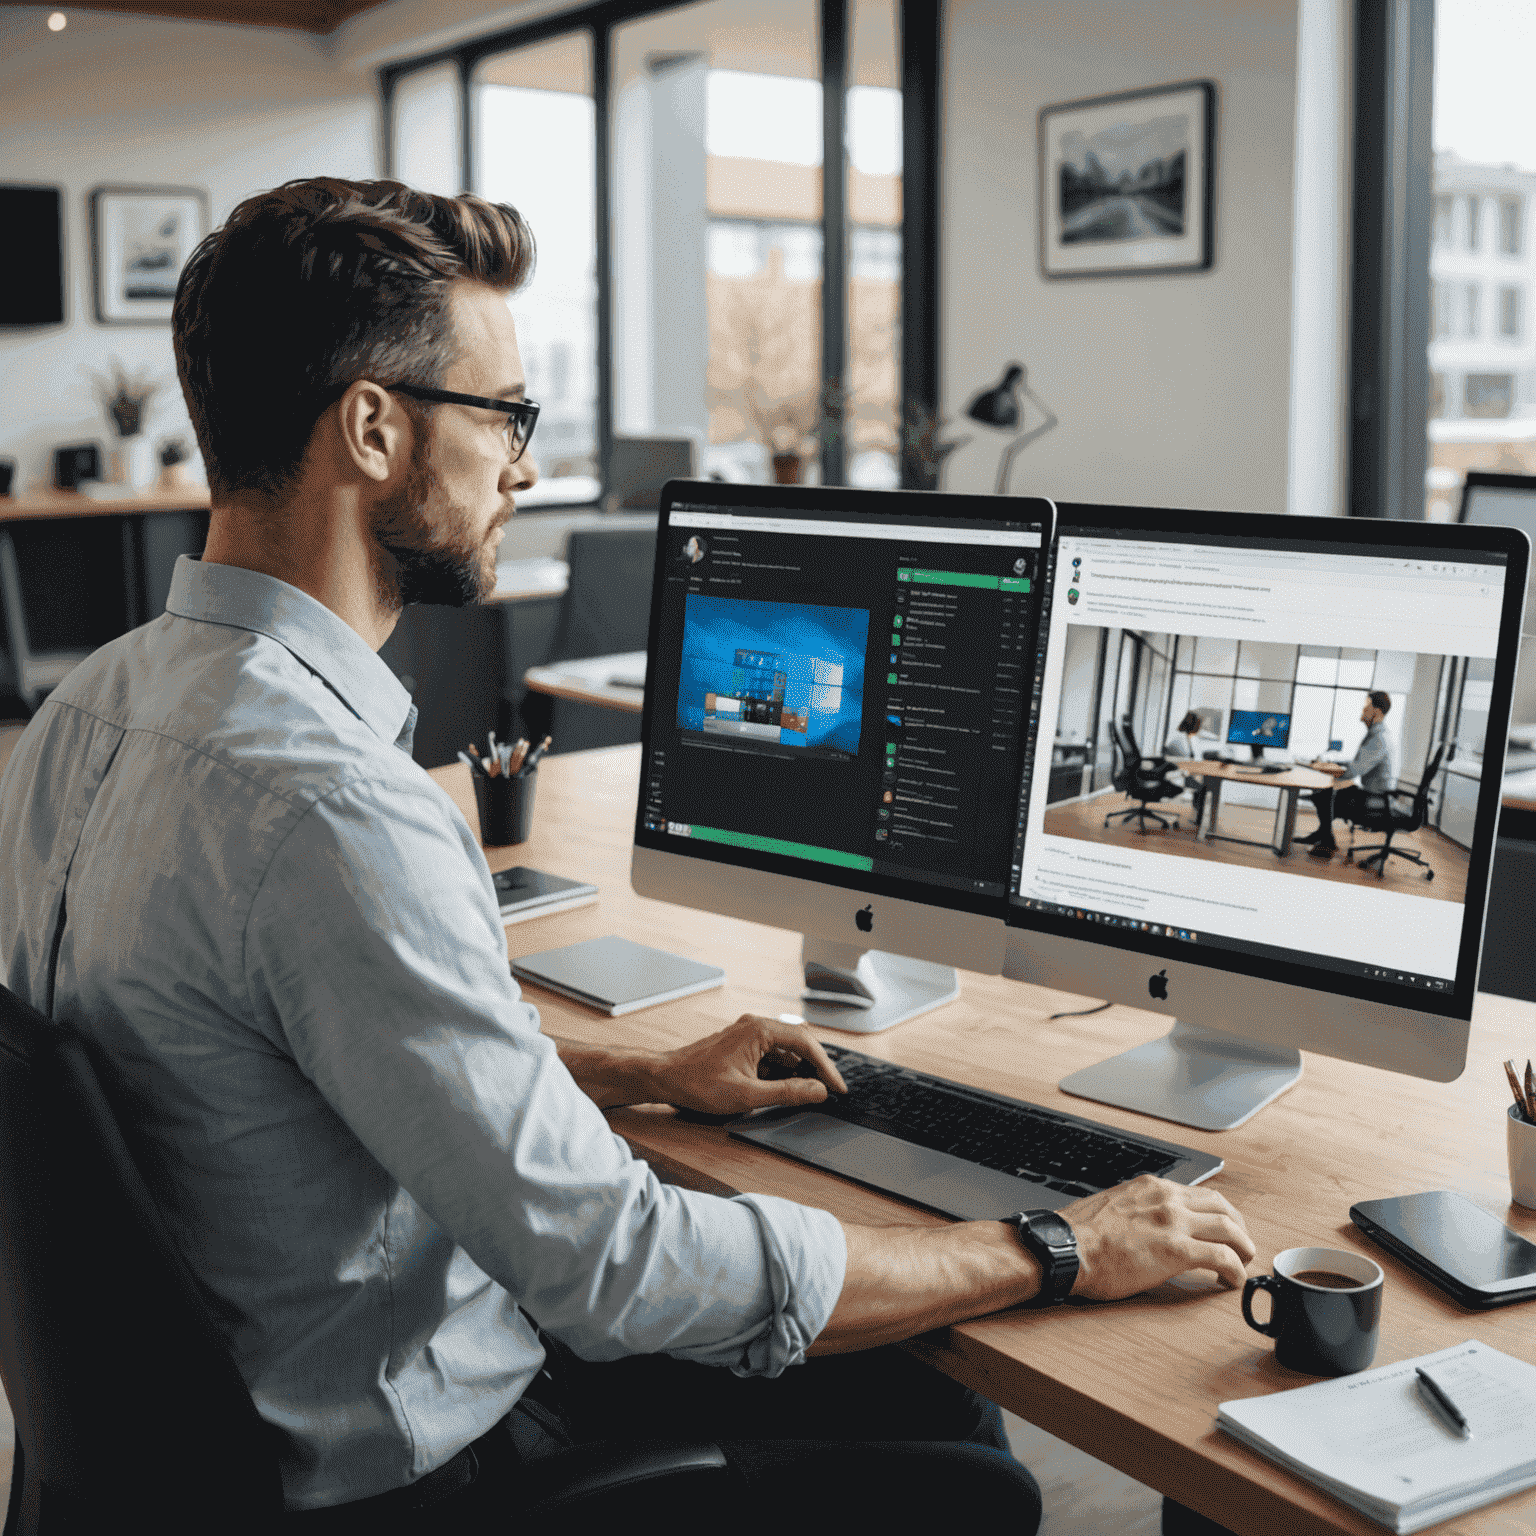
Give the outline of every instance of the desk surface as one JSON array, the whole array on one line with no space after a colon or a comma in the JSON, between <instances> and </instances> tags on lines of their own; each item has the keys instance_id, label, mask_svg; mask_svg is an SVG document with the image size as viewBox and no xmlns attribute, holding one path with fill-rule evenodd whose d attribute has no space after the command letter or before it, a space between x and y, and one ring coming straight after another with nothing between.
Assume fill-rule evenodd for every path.
<instances>
[{"instance_id":1,"label":"desk surface","mask_svg":"<svg viewBox=\"0 0 1536 1536\"><path fill-rule=\"evenodd\" d=\"M1327 787L1337 781L1321 771L1302 766L1292 766L1281 772L1260 772L1249 766L1222 760L1172 760L1173 766L1181 773L1277 788L1315 789Z\"/></svg>"},{"instance_id":2,"label":"desk surface","mask_svg":"<svg viewBox=\"0 0 1536 1536\"><path fill-rule=\"evenodd\" d=\"M1468 1070L1456 1084L1437 1085L1308 1054L1299 1086L1236 1131L1203 1134L1067 1097L1055 1086L1061 1075L1166 1031L1166 1020L1128 1007L1052 1024L1046 1015L1083 1004L1070 995L967 974L959 1002L880 1036L845 1037L855 1049L1220 1153L1227 1166L1212 1182L1244 1212L1264 1266L1284 1247L1313 1244L1359 1249L1382 1262L1388 1278L1378 1365L1475 1337L1536 1363L1536 1304L1468 1314L1361 1237L1348 1220L1348 1206L1364 1198L1444 1187L1459 1189L1534 1240L1536 1215L1509 1204L1503 1133L1507 1095L1500 1060L1536 1053L1536 1006L1483 995L1473 1026ZM1243 1325L1237 1296L1169 1287L1125 1302L1001 1314L921 1337L909 1347L1039 1426L1247 1536L1307 1536L1338 1531L1378 1536L1381 1529L1216 1431L1217 1403L1306 1383L1275 1366L1270 1343ZM797 1011L799 939L793 934L639 898L628 887L628 866L639 762L637 746L550 758L542 767L536 834L526 845L489 852L493 869L524 863L599 884L599 904L510 928L509 952L529 952L614 932L725 966L726 988L614 1020L530 987L548 1032L585 1042L666 1048L713 1031L741 1013ZM779 1193L868 1224L935 1224L943 1219L651 1108L611 1111L610 1122L662 1175L697 1188ZM1536 1489L1434 1528L1464 1536L1528 1536L1536 1526ZM469 771L456 764L433 772L475 825Z\"/></svg>"},{"instance_id":3,"label":"desk surface","mask_svg":"<svg viewBox=\"0 0 1536 1536\"><path fill-rule=\"evenodd\" d=\"M118 515L207 510L210 504L206 486L182 486L128 493L107 498L89 497L77 491L35 490L22 495L0 497L0 522Z\"/></svg>"},{"instance_id":4,"label":"desk surface","mask_svg":"<svg viewBox=\"0 0 1536 1536\"><path fill-rule=\"evenodd\" d=\"M613 682L615 677L644 679L648 655L645 650L558 662L529 668L524 675L525 685L533 691L638 715L643 711L644 687Z\"/></svg>"}]
</instances>

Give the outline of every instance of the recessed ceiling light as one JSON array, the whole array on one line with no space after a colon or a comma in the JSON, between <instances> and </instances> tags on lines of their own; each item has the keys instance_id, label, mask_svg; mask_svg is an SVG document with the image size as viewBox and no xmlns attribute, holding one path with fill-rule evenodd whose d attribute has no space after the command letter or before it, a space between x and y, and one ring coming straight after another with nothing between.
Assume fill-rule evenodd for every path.
<instances>
[{"instance_id":1,"label":"recessed ceiling light","mask_svg":"<svg viewBox=\"0 0 1536 1536\"><path fill-rule=\"evenodd\" d=\"M51 31L58 32L64 30L67 24L67 16L61 12L55 12L49 15L47 22L48 27Z\"/></svg>"}]
</instances>

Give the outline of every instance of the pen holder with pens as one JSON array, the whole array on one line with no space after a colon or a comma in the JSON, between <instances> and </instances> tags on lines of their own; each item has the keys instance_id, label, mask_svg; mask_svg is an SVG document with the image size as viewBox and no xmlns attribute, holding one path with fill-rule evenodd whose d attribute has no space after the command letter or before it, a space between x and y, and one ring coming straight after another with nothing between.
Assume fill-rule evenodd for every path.
<instances>
[{"instance_id":1,"label":"pen holder with pens","mask_svg":"<svg viewBox=\"0 0 1536 1536\"><path fill-rule=\"evenodd\" d=\"M479 772L472 774L479 816L482 841L486 846L503 846L522 843L531 835L532 815L537 776L536 768L522 772L491 777Z\"/></svg>"},{"instance_id":2,"label":"pen holder with pens","mask_svg":"<svg viewBox=\"0 0 1536 1536\"><path fill-rule=\"evenodd\" d=\"M1507 1144L1511 1195L1514 1202L1528 1209L1536 1210L1536 1126L1525 1119L1518 1106L1510 1105L1507 1130Z\"/></svg>"}]
</instances>

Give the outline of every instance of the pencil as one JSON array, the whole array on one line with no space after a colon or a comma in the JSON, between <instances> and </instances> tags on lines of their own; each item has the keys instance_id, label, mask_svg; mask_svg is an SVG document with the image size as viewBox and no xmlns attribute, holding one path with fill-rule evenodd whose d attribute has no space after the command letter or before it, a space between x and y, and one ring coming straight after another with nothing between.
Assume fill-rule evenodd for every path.
<instances>
[{"instance_id":1,"label":"pencil","mask_svg":"<svg viewBox=\"0 0 1536 1536\"><path fill-rule=\"evenodd\" d=\"M1504 1067L1517 1106L1520 1110L1522 1115L1528 1120L1532 1119L1530 1106L1522 1089L1513 1059L1505 1059Z\"/></svg>"},{"instance_id":2,"label":"pencil","mask_svg":"<svg viewBox=\"0 0 1536 1536\"><path fill-rule=\"evenodd\" d=\"M1536 1124L1536 1074L1533 1070L1532 1060L1528 1058L1525 1071L1526 1118L1531 1124Z\"/></svg>"}]
</instances>

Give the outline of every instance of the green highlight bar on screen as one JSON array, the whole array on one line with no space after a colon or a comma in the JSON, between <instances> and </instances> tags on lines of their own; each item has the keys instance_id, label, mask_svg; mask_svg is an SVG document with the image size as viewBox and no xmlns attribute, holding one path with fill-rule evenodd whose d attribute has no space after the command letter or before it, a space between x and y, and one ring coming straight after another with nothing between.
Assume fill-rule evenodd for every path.
<instances>
[{"instance_id":1,"label":"green highlight bar on screen","mask_svg":"<svg viewBox=\"0 0 1536 1536\"><path fill-rule=\"evenodd\" d=\"M1005 578L1000 579L1000 587L1002 591L1022 593L1029 593L1031 589L1031 583L1029 578Z\"/></svg>"},{"instance_id":2,"label":"green highlight bar on screen","mask_svg":"<svg viewBox=\"0 0 1536 1536\"><path fill-rule=\"evenodd\" d=\"M919 582L928 584L998 589L1000 580L997 576L913 568L898 568L898 580Z\"/></svg>"},{"instance_id":3,"label":"green highlight bar on screen","mask_svg":"<svg viewBox=\"0 0 1536 1536\"><path fill-rule=\"evenodd\" d=\"M872 872L873 858L791 841L700 826L695 824L691 829L691 836L695 839L830 864L866 872Z\"/></svg>"}]
</instances>

